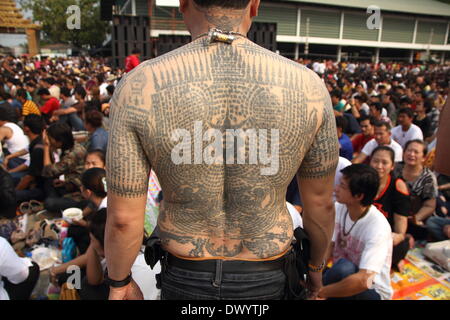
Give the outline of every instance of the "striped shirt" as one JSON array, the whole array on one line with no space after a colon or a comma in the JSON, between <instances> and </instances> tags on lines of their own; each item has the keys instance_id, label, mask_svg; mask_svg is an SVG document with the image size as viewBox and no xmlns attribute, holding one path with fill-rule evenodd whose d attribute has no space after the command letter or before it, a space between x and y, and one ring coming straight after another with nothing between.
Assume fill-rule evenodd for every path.
<instances>
[{"instance_id":1,"label":"striped shirt","mask_svg":"<svg viewBox=\"0 0 450 320\"><path fill-rule=\"evenodd\" d=\"M24 104L22 110L22 115L25 116L26 116L30 114L34 114L41 115L41 113L38 107L33 101L29 100L27 100Z\"/></svg>"}]
</instances>

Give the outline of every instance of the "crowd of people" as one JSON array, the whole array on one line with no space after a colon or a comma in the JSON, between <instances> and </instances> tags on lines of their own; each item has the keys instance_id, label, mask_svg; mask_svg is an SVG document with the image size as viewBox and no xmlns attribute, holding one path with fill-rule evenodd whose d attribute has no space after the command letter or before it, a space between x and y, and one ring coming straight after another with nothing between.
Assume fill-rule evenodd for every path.
<instances>
[{"instance_id":1,"label":"crowd of people","mask_svg":"<svg viewBox=\"0 0 450 320\"><path fill-rule=\"evenodd\" d=\"M450 177L434 171L433 164L440 113L449 94L450 68L442 65L391 63L361 63L325 61L302 61L322 78L331 96L340 148L340 159L336 177L336 227L330 254L334 262L333 267L324 276L324 287L318 298L391 299L390 270L402 270L403 259L417 241L440 241L450 238ZM135 67L140 52L134 51L133 58L127 59L127 71L111 67L106 59L87 57L45 59L4 57L1 61L0 92L0 169L0 227L23 213L37 212L44 217L59 217L66 208L80 208L83 212L83 219L73 222L68 231L68 237L74 238L79 254L73 260L50 269L51 279L61 287L67 279L66 270L72 263L83 268L84 281L79 296L83 299L108 299L108 287L104 282L102 267L104 235L107 206L107 188L105 180L105 157L108 141L110 101L117 85L125 73ZM37 278L36 264L27 262L21 256L40 240L32 241L33 235L1 227L0 245L8 249L0 249L0 298L15 298L14 286L23 286L29 295ZM286 200L301 213L303 207L295 177L287 190ZM360 280L359 269L372 270L363 274L376 284L374 289L360 285L347 286L351 283L369 283ZM7 269L8 262L17 270ZM24 240L25 246L16 246ZM378 211L386 218L380 219Z\"/></svg>"}]
</instances>

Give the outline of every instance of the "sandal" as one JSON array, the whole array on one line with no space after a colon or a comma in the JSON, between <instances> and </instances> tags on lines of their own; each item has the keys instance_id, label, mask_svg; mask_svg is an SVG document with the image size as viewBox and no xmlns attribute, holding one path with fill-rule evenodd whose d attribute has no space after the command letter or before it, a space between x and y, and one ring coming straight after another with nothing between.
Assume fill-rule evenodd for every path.
<instances>
[{"instance_id":1,"label":"sandal","mask_svg":"<svg viewBox=\"0 0 450 320\"><path fill-rule=\"evenodd\" d=\"M19 207L19 211L21 215L30 214L32 211L32 209L29 202L22 202Z\"/></svg>"},{"instance_id":2,"label":"sandal","mask_svg":"<svg viewBox=\"0 0 450 320\"><path fill-rule=\"evenodd\" d=\"M31 209L31 213L37 213L43 210L44 210L44 204L41 202L36 200L32 200L28 202Z\"/></svg>"}]
</instances>

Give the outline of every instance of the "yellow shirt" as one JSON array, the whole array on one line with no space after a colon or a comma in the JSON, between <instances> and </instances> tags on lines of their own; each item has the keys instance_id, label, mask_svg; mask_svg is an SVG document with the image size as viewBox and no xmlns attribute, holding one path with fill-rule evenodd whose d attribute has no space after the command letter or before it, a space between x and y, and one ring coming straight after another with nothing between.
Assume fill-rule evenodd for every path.
<instances>
[{"instance_id":1,"label":"yellow shirt","mask_svg":"<svg viewBox=\"0 0 450 320\"><path fill-rule=\"evenodd\" d=\"M22 110L22 115L25 116L26 116L30 114L34 114L41 115L41 113L38 107L33 101L29 100L27 100L24 104Z\"/></svg>"}]
</instances>

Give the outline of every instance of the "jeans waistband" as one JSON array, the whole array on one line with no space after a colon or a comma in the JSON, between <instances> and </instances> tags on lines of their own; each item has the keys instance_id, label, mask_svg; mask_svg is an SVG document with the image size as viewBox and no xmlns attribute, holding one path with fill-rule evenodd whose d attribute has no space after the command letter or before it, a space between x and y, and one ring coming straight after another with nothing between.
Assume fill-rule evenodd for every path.
<instances>
[{"instance_id":1,"label":"jeans waistband","mask_svg":"<svg viewBox=\"0 0 450 320\"><path fill-rule=\"evenodd\" d=\"M218 263L220 263L222 272L229 273L242 273L255 272L270 271L282 269L285 259L291 253L290 249L285 255L275 260L263 261L228 260L216 259L197 261L188 260L179 258L169 253L168 252L167 261L168 266L178 267L192 271L207 272L216 272Z\"/></svg>"}]
</instances>

